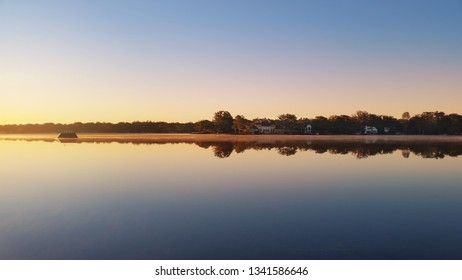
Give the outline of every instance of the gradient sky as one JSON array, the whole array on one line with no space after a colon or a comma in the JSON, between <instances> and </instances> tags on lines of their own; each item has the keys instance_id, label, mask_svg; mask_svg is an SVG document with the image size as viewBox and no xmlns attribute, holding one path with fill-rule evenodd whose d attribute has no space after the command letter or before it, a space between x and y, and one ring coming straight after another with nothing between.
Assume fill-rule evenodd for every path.
<instances>
[{"instance_id":1,"label":"gradient sky","mask_svg":"<svg viewBox=\"0 0 462 280\"><path fill-rule=\"evenodd\" d=\"M313 117L317 115L352 114L357 110L399 116L405 111L415 114L427 111L462 112L462 0L433 1L411 0L337 0L302 1L238 0L93 1L0 0L0 123L20 123L158 120L171 121L197 121L204 118L211 119L214 111L225 110L248 117L275 117L283 113L293 113L300 117Z\"/></svg>"}]
</instances>

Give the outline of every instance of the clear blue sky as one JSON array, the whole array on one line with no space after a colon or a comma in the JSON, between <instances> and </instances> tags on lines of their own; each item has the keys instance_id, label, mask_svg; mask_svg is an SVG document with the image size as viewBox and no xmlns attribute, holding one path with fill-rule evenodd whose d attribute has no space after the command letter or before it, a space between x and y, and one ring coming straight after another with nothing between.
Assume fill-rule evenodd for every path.
<instances>
[{"instance_id":1,"label":"clear blue sky","mask_svg":"<svg viewBox=\"0 0 462 280\"><path fill-rule=\"evenodd\" d=\"M413 114L433 110L461 113L462 95L462 0L435 1L386 0L336 1L203 0L129 1L46 1L0 0L0 123L160 120L173 121L195 121L212 116L213 112L222 109L251 118L264 116L273 117L283 113L293 113L300 117L313 117L317 115L351 114L358 110L400 116L402 112L409 111Z\"/></svg>"}]
</instances>

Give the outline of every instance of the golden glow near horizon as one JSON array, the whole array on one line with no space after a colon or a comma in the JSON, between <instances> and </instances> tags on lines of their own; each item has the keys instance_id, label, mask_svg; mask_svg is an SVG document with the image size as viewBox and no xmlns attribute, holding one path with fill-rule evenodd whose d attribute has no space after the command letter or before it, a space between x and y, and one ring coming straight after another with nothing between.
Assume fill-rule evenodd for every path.
<instances>
[{"instance_id":1,"label":"golden glow near horizon","mask_svg":"<svg viewBox=\"0 0 462 280\"><path fill-rule=\"evenodd\" d=\"M226 109L233 115L241 114L248 118L263 117L276 118L279 114L292 113L299 117L350 115L359 110L398 117L405 111L416 114L426 111L443 111L447 113L461 113L462 95L462 65L461 18L456 7L433 3L427 7L418 3L402 6L403 11L412 11L412 18L383 4L362 4L358 9L349 7L327 8L322 4L306 3L294 10L283 3L264 1L260 6L242 10L244 3L203 6L187 4L180 10L167 2L161 7L154 3L135 6L128 1L114 1L111 7L84 1L78 3L40 4L31 1L27 7L14 1L0 2L0 124L53 122L58 123L89 122L151 121L186 122L212 118L213 112ZM376 15L373 22L358 10ZM428 13L439 19L429 22ZM356 21L351 21L351 13L357 13ZM222 18L212 17L217 12ZM262 8L266 13L256 12Z\"/></svg>"}]
</instances>

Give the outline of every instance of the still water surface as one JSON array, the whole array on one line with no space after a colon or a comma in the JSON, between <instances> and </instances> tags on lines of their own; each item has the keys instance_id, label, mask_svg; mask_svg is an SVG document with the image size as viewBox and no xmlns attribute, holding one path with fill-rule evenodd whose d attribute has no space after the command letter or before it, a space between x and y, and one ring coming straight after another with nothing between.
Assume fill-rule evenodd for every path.
<instances>
[{"instance_id":1,"label":"still water surface","mask_svg":"<svg viewBox=\"0 0 462 280\"><path fill-rule=\"evenodd\" d=\"M49 136L18 137L0 137L0 259L462 259L462 141L397 141L370 138L318 140L314 137L289 141L275 138L221 139L134 139L90 138L62 143Z\"/></svg>"}]
</instances>

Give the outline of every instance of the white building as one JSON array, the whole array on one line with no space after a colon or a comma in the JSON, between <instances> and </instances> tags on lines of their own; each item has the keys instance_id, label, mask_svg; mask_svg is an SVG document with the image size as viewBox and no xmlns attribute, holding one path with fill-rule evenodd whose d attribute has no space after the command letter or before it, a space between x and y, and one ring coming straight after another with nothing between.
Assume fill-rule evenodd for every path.
<instances>
[{"instance_id":1,"label":"white building","mask_svg":"<svg viewBox=\"0 0 462 280\"><path fill-rule=\"evenodd\" d=\"M308 134L312 134L312 126L309 124L308 124L305 129L305 133Z\"/></svg>"},{"instance_id":2,"label":"white building","mask_svg":"<svg viewBox=\"0 0 462 280\"><path fill-rule=\"evenodd\" d=\"M365 126L364 130L364 134L374 134L372 135L378 134L378 129L376 127L370 126Z\"/></svg>"},{"instance_id":3,"label":"white building","mask_svg":"<svg viewBox=\"0 0 462 280\"><path fill-rule=\"evenodd\" d=\"M256 124L255 126L257 130L258 133L263 134L274 134L275 132L276 126L274 125L264 125Z\"/></svg>"}]
</instances>

